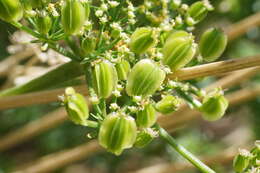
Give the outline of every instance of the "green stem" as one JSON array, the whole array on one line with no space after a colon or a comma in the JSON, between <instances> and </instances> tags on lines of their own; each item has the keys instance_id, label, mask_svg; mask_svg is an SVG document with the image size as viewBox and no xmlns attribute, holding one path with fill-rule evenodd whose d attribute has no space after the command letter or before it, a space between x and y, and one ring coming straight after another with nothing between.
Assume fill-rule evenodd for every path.
<instances>
[{"instance_id":1,"label":"green stem","mask_svg":"<svg viewBox=\"0 0 260 173\"><path fill-rule=\"evenodd\" d=\"M99 124L97 122L89 120L86 120L86 122L85 126L93 128L98 128Z\"/></svg>"},{"instance_id":2,"label":"green stem","mask_svg":"<svg viewBox=\"0 0 260 173\"><path fill-rule=\"evenodd\" d=\"M190 105L194 108L199 109L201 106L201 102L198 100L194 98L190 95L186 93L187 92L180 90L182 89L175 88L175 90L178 94L179 96L183 98L183 99L189 103L189 105Z\"/></svg>"},{"instance_id":3,"label":"green stem","mask_svg":"<svg viewBox=\"0 0 260 173\"><path fill-rule=\"evenodd\" d=\"M49 47L53 49L57 52L67 57L68 57L73 60L76 61L80 62L80 59L72 53L63 48L56 42L44 37L44 36L39 33L36 32L30 29L30 28L23 25L17 22L12 22L14 23L10 23L14 26L21 30L26 32L35 37L43 41L44 42L48 43Z\"/></svg>"},{"instance_id":4,"label":"green stem","mask_svg":"<svg viewBox=\"0 0 260 173\"><path fill-rule=\"evenodd\" d=\"M216 173L215 171L210 168L201 161L191 153L185 148L176 142L176 141L172 136L168 134L168 132L163 129L164 128L158 127L159 129L159 134L162 139L163 139L174 149L181 155L191 163L202 172L205 173Z\"/></svg>"},{"instance_id":5,"label":"green stem","mask_svg":"<svg viewBox=\"0 0 260 173\"><path fill-rule=\"evenodd\" d=\"M81 65L78 63L74 62L71 62L61 65L55 69L46 73L45 74L26 83L19 86L8 89L0 92L0 97L8 96L17 95L40 90L47 89L56 85L58 85L63 82L68 81L81 75L83 75L83 71Z\"/></svg>"}]
</instances>

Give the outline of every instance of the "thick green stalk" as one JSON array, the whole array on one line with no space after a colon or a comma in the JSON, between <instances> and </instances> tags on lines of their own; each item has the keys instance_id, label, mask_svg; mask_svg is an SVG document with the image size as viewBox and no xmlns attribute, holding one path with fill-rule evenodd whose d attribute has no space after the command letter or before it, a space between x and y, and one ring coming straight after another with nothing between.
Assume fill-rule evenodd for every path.
<instances>
[{"instance_id":1,"label":"thick green stalk","mask_svg":"<svg viewBox=\"0 0 260 173\"><path fill-rule=\"evenodd\" d=\"M26 83L22 85L12 88L5 90L0 92L0 97L16 95L22 94L30 92L37 91L50 88L55 86L66 81L68 81L74 78L84 74L83 70L80 64L76 62L71 62L61 65L55 69L46 73L45 74Z\"/></svg>"},{"instance_id":2,"label":"thick green stalk","mask_svg":"<svg viewBox=\"0 0 260 173\"><path fill-rule=\"evenodd\" d=\"M202 162L185 148L176 142L176 141L172 136L168 134L168 132L163 129L164 128L158 127L160 136L163 139L175 150L186 159L201 171L201 172L206 173L216 173L215 171L210 168Z\"/></svg>"}]
</instances>

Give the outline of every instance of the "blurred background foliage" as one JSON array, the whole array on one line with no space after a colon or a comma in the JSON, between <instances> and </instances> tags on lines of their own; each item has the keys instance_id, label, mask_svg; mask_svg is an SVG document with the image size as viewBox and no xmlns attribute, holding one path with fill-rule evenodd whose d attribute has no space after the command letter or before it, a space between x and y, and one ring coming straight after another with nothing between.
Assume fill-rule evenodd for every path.
<instances>
[{"instance_id":1,"label":"blurred background foliage","mask_svg":"<svg viewBox=\"0 0 260 173\"><path fill-rule=\"evenodd\" d=\"M257 139L260 139L260 97L256 99L238 106L230 108L226 115L222 120L212 123L201 121L194 122L174 133L180 142L195 154L200 155L213 155L217 154L231 146L238 146L246 141L252 142ZM66 122L48 131L8 151L0 153L0 173L6 173L18 165L35 159L41 156L66 149L71 148L89 140L86 135L89 131L89 129L74 125L70 122ZM101 172L99 173L108 172L112 173L121 172L126 172L135 168L147 166L165 161L177 161L184 160L174 152L161 141L158 139L152 142L149 146L143 149L134 149L124 152L119 158L109 153L100 153L90 158L56 171L69 173L72 172ZM238 21L257 12L260 12L260 0L211 0L215 7L215 11L211 12L205 21L199 27L196 31L198 34L206 28L212 25L224 26ZM47 113L59 107L60 103L53 103L45 105L38 105L14 109L6 110L0 112L0 137L34 120L38 119ZM228 47L223 58L236 58L259 54L260 52L260 27L251 29L243 36L231 42ZM7 46L10 44L9 39L10 35L15 31L14 28L1 21L0 22L0 61L8 57ZM260 84L260 75L257 75L242 85L229 89L233 91L249 85ZM222 166L216 163L214 166L217 172L231 172L230 165ZM199 85L203 87L217 78L211 77L201 81ZM184 173L196 173L196 170L191 170ZM186 3L190 4L195 1L190 0L186 0ZM0 79L0 84L4 83L5 79Z\"/></svg>"}]
</instances>

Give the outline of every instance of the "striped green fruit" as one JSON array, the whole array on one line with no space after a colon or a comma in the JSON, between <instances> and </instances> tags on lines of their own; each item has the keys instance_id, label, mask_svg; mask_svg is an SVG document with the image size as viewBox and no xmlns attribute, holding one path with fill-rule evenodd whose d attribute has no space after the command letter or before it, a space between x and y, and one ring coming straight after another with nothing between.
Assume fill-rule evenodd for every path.
<instances>
[{"instance_id":1,"label":"striped green fruit","mask_svg":"<svg viewBox=\"0 0 260 173\"><path fill-rule=\"evenodd\" d=\"M134 146L138 148L142 148L149 144L157 135L157 133L150 128L146 128L144 129L143 129L137 133L137 136Z\"/></svg>"},{"instance_id":2,"label":"striped green fruit","mask_svg":"<svg viewBox=\"0 0 260 173\"><path fill-rule=\"evenodd\" d=\"M235 171L239 173L244 171L247 167L248 169L248 167L250 163L250 161L253 155L248 151L243 149L240 149L239 152L239 154L235 156L235 157L233 161L233 167Z\"/></svg>"},{"instance_id":3,"label":"striped green fruit","mask_svg":"<svg viewBox=\"0 0 260 173\"><path fill-rule=\"evenodd\" d=\"M192 39L193 36L189 33L183 30L178 30L171 32L167 37L166 42L177 38L185 38Z\"/></svg>"},{"instance_id":4,"label":"striped green fruit","mask_svg":"<svg viewBox=\"0 0 260 173\"><path fill-rule=\"evenodd\" d=\"M191 61L194 56L196 52L196 47L194 43L193 44L193 39L190 37L185 36L183 37L179 36L176 38L169 40L169 38L163 47L163 48L162 52L164 56L162 60L162 62L166 65L167 65L174 71L175 71L183 67Z\"/></svg>"},{"instance_id":5,"label":"striped green fruit","mask_svg":"<svg viewBox=\"0 0 260 173\"><path fill-rule=\"evenodd\" d=\"M208 11L207 7L206 7L204 2L200 1L193 3L188 10L188 14L190 18L191 16L192 20L193 18L194 24L196 24L203 20L207 15Z\"/></svg>"},{"instance_id":6,"label":"striped green fruit","mask_svg":"<svg viewBox=\"0 0 260 173\"><path fill-rule=\"evenodd\" d=\"M83 39L82 38L81 45L81 51L82 49L81 53L84 57L85 56L94 51L96 47L96 38L92 37L93 38L88 37Z\"/></svg>"},{"instance_id":7,"label":"striped green fruit","mask_svg":"<svg viewBox=\"0 0 260 173\"><path fill-rule=\"evenodd\" d=\"M131 68L131 67L128 61L126 60L122 60L115 65L117 72L119 80L127 80L128 75Z\"/></svg>"},{"instance_id":8,"label":"striped green fruit","mask_svg":"<svg viewBox=\"0 0 260 173\"><path fill-rule=\"evenodd\" d=\"M37 16L36 21L37 28L39 32L43 34L47 34L50 30L52 26L52 20L50 16Z\"/></svg>"},{"instance_id":9,"label":"striped green fruit","mask_svg":"<svg viewBox=\"0 0 260 173\"><path fill-rule=\"evenodd\" d=\"M136 29L134 33L132 34L130 44L130 50L135 53L137 54L141 54L144 53L151 48L156 45L156 40L154 32L151 28L145 27L140 28Z\"/></svg>"},{"instance_id":10,"label":"striped green fruit","mask_svg":"<svg viewBox=\"0 0 260 173\"><path fill-rule=\"evenodd\" d=\"M220 93L216 93L216 94L209 96L208 96L204 98L202 106L198 109L202 112L202 117L206 120L211 121L215 121L219 119L224 115L226 110L228 107L228 102L226 98L221 94Z\"/></svg>"},{"instance_id":11,"label":"striped green fruit","mask_svg":"<svg viewBox=\"0 0 260 173\"><path fill-rule=\"evenodd\" d=\"M116 70L113 64L108 61L104 60L96 64L95 65L92 72L93 78L92 76L93 82L93 86L96 93L99 98L107 98L111 95L117 84L118 79Z\"/></svg>"},{"instance_id":12,"label":"striped green fruit","mask_svg":"<svg viewBox=\"0 0 260 173\"><path fill-rule=\"evenodd\" d=\"M160 87L164 80L166 75L164 71L153 61L149 59L142 59L136 64L134 66L130 72L127 80L126 89L127 94L131 96L146 96L154 94L155 91Z\"/></svg>"},{"instance_id":13,"label":"striped green fruit","mask_svg":"<svg viewBox=\"0 0 260 173\"><path fill-rule=\"evenodd\" d=\"M143 110L139 110L141 111L137 112L137 116L136 121L138 127L145 128L152 127L150 126L154 125L157 119L157 115L155 109L152 104L148 104L146 105L145 105Z\"/></svg>"},{"instance_id":14,"label":"striped green fruit","mask_svg":"<svg viewBox=\"0 0 260 173\"><path fill-rule=\"evenodd\" d=\"M85 9L83 5L78 1L80 0L66 0L65 4L63 5L61 15L62 25L64 30L66 34L78 34L81 29L83 26L86 18Z\"/></svg>"},{"instance_id":15,"label":"striped green fruit","mask_svg":"<svg viewBox=\"0 0 260 173\"><path fill-rule=\"evenodd\" d=\"M117 155L120 155L124 149L131 148L133 145L136 139L137 133L137 129L135 121L131 116L123 115L119 115L116 113L110 113L105 119L102 123L99 132L98 138L100 145L108 150L108 151L113 153Z\"/></svg>"},{"instance_id":16,"label":"striped green fruit","mask_svg":"<svg viewBox=\"0 0 260 173\"><path fill-rule=\"evenodd\" d=\"M69 87L70 88L66 88L65 93L64 103L69 119L75 123L76 124L82 125L86 125L87 124L86 121L87 120L89 116L89 112L87 103L83 95L80 94L75 92L75 91L73 88Z\"/></svg>"},{"instance_id":17,"label":"striped green fruit","mask_svg":"<svg viewBox=\"0 0 260 173\"><path fill-rule=\"evenodd\" d=\"M0 0L0 19L1 19L7 22L16 22L20 20L23 16L23 8L19 0Z\"/></svg>"},{"instance_id":18,"label":"striped green fruit","mask_svg":"<svg viewBox=\"0 0 260 173\"><path fill-rule=\"evenodd\" d=\"M168 95L164 97L158 102L157 102L155 107L157 111L163 114L169 114L177 110L178 106L180 105L180 101L175 97L171 95Z\"/></svg>"},{"instance_id":19,"label":"striped green fruit","mask_svg":"<svg viewBox=\"0 0 260 173\"><path fill-rule=\"evenodd\" d=\"M204 60L208 62L214 61L221 56L225 49L227 44L227 37L225 33L219 29L213 28L211 28L209 29L203 33L199 42L199 50Z\"/></svg>"}]
</instances>

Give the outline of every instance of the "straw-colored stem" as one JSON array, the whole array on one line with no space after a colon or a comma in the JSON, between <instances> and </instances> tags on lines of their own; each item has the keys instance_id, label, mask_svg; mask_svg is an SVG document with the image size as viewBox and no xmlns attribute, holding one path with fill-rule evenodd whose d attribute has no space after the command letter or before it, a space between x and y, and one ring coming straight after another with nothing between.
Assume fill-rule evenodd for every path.
<instances>
[{"instance_id":1,"label":"straw-colored stem","mask_svg":"<svg viewBox=\"0 0 260 173\"><path fill-rule=\"evenodd\" d=\"M249 29L260 25L260 13L257 13L244 19L243 20L231 25L232 26L227 27L225 30L228 36L229 40L233 40L238 37L242 35L249 30Z\"/></svg>"},{"instance_id":2,"label":"straw-colored stem","mask_svg":"<svg viewBox=\"0 0 260 173\"><path fill-rule=\"evenodd\" d=\"M225 73L234 71L251 67L255 67L260 66L260 56L256 54L256 56L234 59L224 61L220 61L192 67L184 68L177 71L168 77L172 79L187 80L201 77L212 76Z\"/></svg>"},{"instance_id":3,"label":"straw-colored stem","mask_svg":"<svg viewBox=\"0 0 260 173\"><path fill-rule=\"evenodd\" d=\"M193 79L199 77L214 75L241 69L250 67L259 66L260 66L260 56L258 55L259 56L248 57L237 59L218 62L211 63L194 67L184 68L176 72L169 76L169 78L182 80ZM34 104L46 103L50 102L57 101L58 97L56 96L60 94L66 89L64 88L60 89L59 89L47 91L43 91L31 93L28 94L9 97L4 98L0 98L0 110L3 109L12 108ZM78 87L82 88L87 88L85 87L87 86L83 85ZM1 97L1 92L0 95ZM22 100L20 101L17 100Z\"/></svg>"},{"instance_id":4,"label":"straw-colored stem","mask_svg":"<svg viewBox=\"0 0 260 173\"><path fill-rule=\"evenodd\" d=\"M65 121L66 117L66 113L61 113L62 109L55 111L44 116L44 117L34 121L15 131L8 134L4 137L0 138L0 151L6 150L13 147L18 145L23 142L37 135L41 132L45 131L51 128L55 125L60 124ZM207 90L218 87L222 87L223 89L234 86L248 79L260 70L260 68L251 68L244 70L235 72L226 77L222 78L205 88ZM165 126L169 126L172 122L175 122L175 126L183 123L183 120L188 119L194 117L194 114L199 114L194 111L189 109L188 105L182 105L179 110L170 116L160 116L158 121L161 125ZM86 95L86 91L85 86L81 86L74 88L78 91ZM59 89L56 93L54 92L53 96L48 99L56 99L56 95L62 94L64 91ZM180 118L178 115L185 115ZM55 115L55 118L52 116ZM175 120L175 116L177 117ZM51 94L46 94L49 95Z\"/></svg>"},{"instance_id":5,"label":"straw-colored stem","mask_svg":"<svg viewBox=\"0 0 260 173\"><path fill-rule=\"evenodd\" d=\"M83 159L103 150L98 144L99 143L95 140L86 143L72 149L65 150L60 152L51 154L43 157L32 164L31 165L24 168L18 169L20 170L13 171L13 173L43 173L50 172L57 169L65 166L66 165L79 160Z\"/></svg>"}]
</instances>

